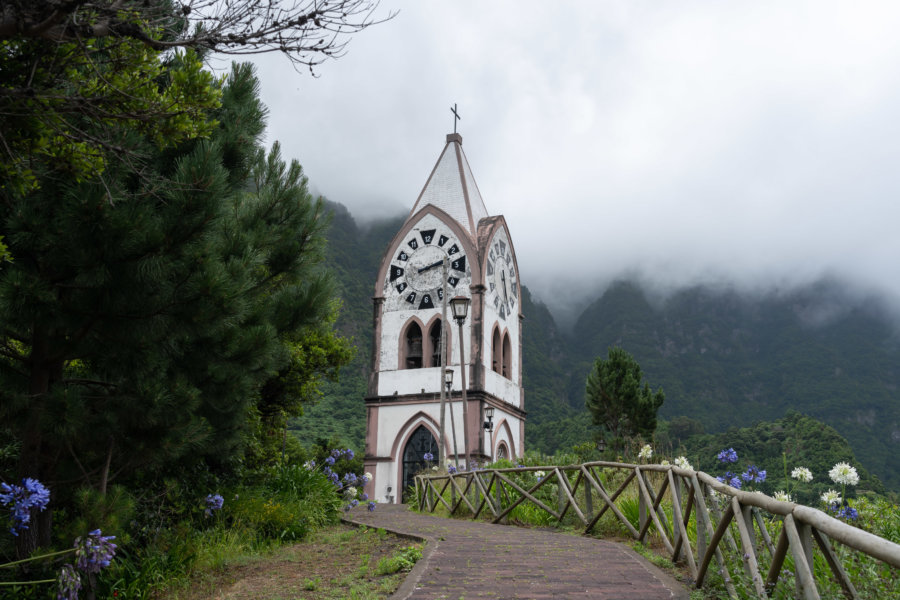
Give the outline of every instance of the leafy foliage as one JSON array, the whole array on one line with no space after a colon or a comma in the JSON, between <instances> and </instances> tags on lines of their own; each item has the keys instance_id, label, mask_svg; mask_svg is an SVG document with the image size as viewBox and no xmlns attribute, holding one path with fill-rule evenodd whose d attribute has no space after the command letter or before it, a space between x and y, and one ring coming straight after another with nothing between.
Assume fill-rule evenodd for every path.
<instances>
[{"instance_id":1,"label":"leafy foliage","mask_svg":"<svg viewBox=\"0 0 900 600\"><path fill-rule=\"evenodd\" d=\"M201 55L282 51L291 62L311 68L327 59L340 56L349 35L378 22L371 13L378 5L367 0L344 0L328 3L310 1L283 3L279 1L222 3L205 0L89 0L32 0L5 2L0 17L0 70L4 75L0 91L0 137L4 158L0 160L1 192L23 194L43 184L45 167L67 171L78 182L103 173L111 161L124 161L137 176L152 155L139 145L133 134L138 133L162 149L192 138L209 136L213 125L204 115L218 103L218 90L210 73L202 69Z\"/></svg>"}]
</instances>

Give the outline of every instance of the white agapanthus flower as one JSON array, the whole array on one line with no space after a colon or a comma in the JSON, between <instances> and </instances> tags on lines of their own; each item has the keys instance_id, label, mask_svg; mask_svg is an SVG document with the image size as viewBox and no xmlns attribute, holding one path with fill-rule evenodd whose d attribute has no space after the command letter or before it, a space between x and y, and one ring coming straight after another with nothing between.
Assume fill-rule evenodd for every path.
<instances>
[{"instance_id":1,"label":"white agapanthus flower","mask_svg":"<svg viewBox=\"0 0 900 600\"><path fill-rule=\"evenodd\" d=\"M373 477L371 473L370 472L366 472L365 471L364 476L367 480L367 481L371 481Z\"/></svg>"},{"instance_id":2,"label":"white agapanthus flower","mask_svg":"<svg viewBox=\"0 0 900 600\"><path fill-rule=\"evenodd\" d=\"M791 477L800 481L804 482L808 482L812 481L813 477L812 472L808 468L804 467L795 467L791 473Z\"/></svg>"},{"instance_id":3,"label":"white agapanthus flower","mask_svg":"<svg viewBox=\"0 0 900 600\"><path fill-rule=\"evenodd\" d=\"M859 481L859 476L855 468L845 462L838 462L829 472L830 478L836 483L844 485L857 485Z\"/></svg>"},{"instance_id":4,"label":"white agapanthus flower","mask_svg":"<svg viewBox=\"0 0 900 600\"><path fill-rule=\"evenodd\" d=\"M544 478L546 475L545 471L540 470L534 472L535 475L539 480Z\"/></svg>"},{"instance_id":5,"label":"white agapanthus flower","mask_svg":"<svg viewBox=\"0 0 900 600\"><path fill-rule=\"evenodd\" d=\"M686 458L685 456L680 456L675 459L674 464L680 468L690 470L694 470L692 466Z\"/></svg>"},{"instance_id":6,"label":"white agapanthus flower","mask_svg":"<svg viewBox=\"0 0 900 600\"><path fill-rule=\"evenodd\" d=\"M641 449L638 455L639 459L651 459L653 452L651 447L649 444L645 444Z\"/></svg>"},{"instance_id":7,"label":"white agapanthus flower","mask_svg":"<svg viewBox=\"0 0 900 600\"><path fill-rule=\"evenodd\" d=\"M786 492L782 490L774 492L774 498L779 501L784 502L792 502L791 495Z\"/></svg>"},{"instance_id":8,"label":"white agapanthus flower","mask_svg":"<svg viewBox=\"0 0 900 600\"><path fill-rule=\"evenodd\" d=\"M666 459L663 459L660 463L661 466L670 466L670 462Z\"/></svg>"},{"instance_id":9,"label":"white agapanthus flower","mask_svg":"<svg viewBox=\"0 0 900 600\"><path fill-rule=\"evenodd\" d=\"M821 499L826 505L839 504L841 503L841 496L837 491L833 490L829 490L821 495Z\"/></svg>"},{"instance_id":10,"label":"white agapanthus flower","mask_svg":"<svg viewBox=\"0 0 900 600\"><path fill-rule=\"evenodd\" d=\"M357 488L353 486L352 486L345 488L345 492L347 496L352 498L356 497L357 493Z\"/></svg>"}]
</instances>

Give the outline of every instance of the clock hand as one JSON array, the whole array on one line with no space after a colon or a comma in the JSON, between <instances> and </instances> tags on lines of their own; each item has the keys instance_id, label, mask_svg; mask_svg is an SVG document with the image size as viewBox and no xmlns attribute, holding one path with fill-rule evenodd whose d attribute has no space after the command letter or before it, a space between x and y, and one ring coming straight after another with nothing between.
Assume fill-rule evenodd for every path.
<instances>
[{"instance_id":1,"label":"clock hand","mask_svg":"<svg viewBox=\"0 0 900 600\"><path fill-rule=\"evenodd\" d=\"M443 259L441 259L431 264L426 266L419 269L418 268L418 273L422 273L429 270L434 268L443 264Z\"/></svg>"},{"instance_id":2,"label":"clock hand","mask_svg":"<svg viewBox=\"0 0 900 600\"><path fill-rule=\"evenodd\" d=\"M503 284L504 301L508 304L509 303L508 298L507 288L507 284L505 276L505 271L501 271L501 277Z\"/></svg>"}]
</instances>

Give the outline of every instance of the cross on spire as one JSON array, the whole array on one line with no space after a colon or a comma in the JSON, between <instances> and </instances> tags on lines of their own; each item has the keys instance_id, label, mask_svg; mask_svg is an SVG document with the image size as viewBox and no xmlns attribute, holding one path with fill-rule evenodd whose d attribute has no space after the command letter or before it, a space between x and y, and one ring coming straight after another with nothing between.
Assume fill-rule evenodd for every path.
<instances>
[{"instance_id":1,"label":"cross on spire","mask_svg":"<svg viewBox=\"0 0 900 600\"><path fill-rule=\"evenodd\" d=\"M457 121L462 119L461 118L457 111L457 106L454 102L454 106L450 109L454 116L454 134L458 133L457 132Z\"/></svg>"}]
</instances>

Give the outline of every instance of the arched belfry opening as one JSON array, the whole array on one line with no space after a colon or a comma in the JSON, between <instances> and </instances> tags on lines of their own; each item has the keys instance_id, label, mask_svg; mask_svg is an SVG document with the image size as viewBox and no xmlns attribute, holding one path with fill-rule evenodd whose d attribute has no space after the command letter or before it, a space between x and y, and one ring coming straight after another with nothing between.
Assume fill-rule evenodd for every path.
<instances>
[{"instance_id":1,"label":"arched belfry opening","mask_svg":"<svg viewBox=\"0 0 900 600\"><path fill-rule=\"evenodd\" d=\"M492 340L492 365L491 367L494 372L500 373L503 361L502 352L501 339L499 329L495 326L493 331Z\"/></svg>"},{"instance_id":2,"label":"arched belfry opening","mask_svg":"<svg viewBox=\"0 0 900 600\"><path fill-rule=\"evenodd\" d=\"M401 500L405 503L409 488L415 486L414 478L417 473L428 467L428 463L423 456L428 453L435 457L439 455L437 443L433 435L424 425L420 425L409 438L403 450Z\"/></svg>"},{"instance_id":3,"label":"arched belfry opening","mask_svg":"<svg viewBox=\"0 0 900 600\"><path fill-rule=\"evenodd\" d=\"M512 348L509 334L505 333L503 337L502 356L502 369L501 373L504 378L512 379Z\"/></svg>"},{"instance_id":4,"label":"arched belfry opening","mask_svg":"<svg viewBox=\"0 0 900 600\"><path fill-rule=\"evenodd\" d=\"M436 320L432 325L429 331L429 336L431 355L431 361L430 366L435 367L441 367L441 338L442 324L441 320Z\"/></svg>"},{"instance_id":5,"label":"arched belfry opening","mask_svg":"<svg viewBox=\"0 0 900 600\"><path fill-rule=\"evenodd\" d=\"M405 332L403 348L404 352L402 363L402 368L409 369L423 368L423 335L422 330L418 323L414 321L408 325Z\"/></svg>"}]
</instances>

